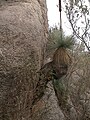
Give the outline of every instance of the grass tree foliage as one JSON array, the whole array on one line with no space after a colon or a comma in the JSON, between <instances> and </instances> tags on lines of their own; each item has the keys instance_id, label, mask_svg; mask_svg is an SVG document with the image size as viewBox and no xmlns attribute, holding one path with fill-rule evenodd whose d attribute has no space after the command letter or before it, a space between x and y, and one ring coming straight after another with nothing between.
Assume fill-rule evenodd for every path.
<instances>
[{"instance_id":1,"label":"grass tree foliage","mask_svg":"<svg viewBox=\"0 0 90 120\"><path fill-rule=\"evenodd\" d=\"M62 98L65 98L66 99L65 94L62 94L62 92L60 92L62 87L64 88L61 80L60 80L62 76L66 75L67 74L68 67L69 67L72 61L72 57L70 53L70 49L72 49L75 42L72 36L65 36L64 32L62 31L62 33L61 32L60 30L58 30L57 28L53 28L50 32L49 34L49 39L50 41L49 41L50 43L48 43L48 49L51 49L51 50L54 49L54 52L52 57L52 63L54 64L52 65L54 70L55 70L55 74L56 74L58 80L56 80L54 78L53 85L54 85L54 89L58 99L59 100L59 105L60 105L60 101L61 101L61 103L63 103L63 101L67 101L63 99L63 101L61 101ZM61 96L62 96L62 98L60 97L60 94L62 94ZM56 85L55 83L57 83ZM65 91L65 90L62 90ZM61 34L63 34L61 35ZM57 84L59 84L57 85ZM58 86L58 87L57 86ZM65 92L64 92L65 93Z\"/></svg>"},{"instance_id":2,"label":"grass tree foliage","mask_svg":"<svg viewBox=\"0 0 90 120\"><path fill-rule=\"evenodd\" d=\"M56 29L58 28L52 28L54 29L50 30L49 35L49 41L47 45L47 50L49 51L53 51L54 50L52 59L53 63L59 67L63 65L64 66L68 66L71 62L70 48L71 49L72 49L75 42L72 36L65 36L64 32L62 32L62 36L60 30Z\"/></svg>"},{"instance_id":3,"label":"grass tree foliage","mask_svg":"<svg viewBox=\"0 0 90 120\"><path fill-rule=\"evenodd\" d=\"M59 91L62 90L62 86L64 88L60 82L61 76L62 78L65 74L66 75L69 65L70 66L72 59L71 55L70 54L70 50L74 44L74 41L72 36L65 36L63 32L62 34L62 38L61 35L61 34L60 30L56 29L58 28L52 28L54 29L50 30L49 35L49 40L47 44L47 52L50 51L48 52L52 51L54 52L51 52L52 56L52 61L44 65L39 72L40 72L39 86L46 86L47 82L51 80L52 80L53 85L57 98L59 98L60 94L61 94L63 93ZM45 88L41 90L42 91L46 90L45 89L46 88L44 87ZM42 81L43 79L43 83ZM43 87L40 87L42 88L43 88Z\"/></svg>"}]
</instances>

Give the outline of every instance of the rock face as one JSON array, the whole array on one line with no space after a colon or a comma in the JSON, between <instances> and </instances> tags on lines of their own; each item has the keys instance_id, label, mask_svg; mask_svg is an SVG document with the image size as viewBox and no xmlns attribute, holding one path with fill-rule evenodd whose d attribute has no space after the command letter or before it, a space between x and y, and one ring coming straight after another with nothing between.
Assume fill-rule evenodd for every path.
<instances>
[{"instance_id":1,"label":"rock face","mask_svg":"<svg viewBox=\"0 0 90 120\"><path fill-rule=\"evenodd\" d=\"M48 28L47 20L47 14L46 4L45 0L4 0L0 0L0 120L30 120L32 114L31 112L33 97L33 92L35 88L35 86L38 80L38 76L36 72L40 69L42 64L43 64L43 57L45 44L47 40L47 26Z\"/></svg>"},{"instance_id":2,"label":"rock face","mask_svg":"<svg viewBox=\"0 0 90 120\"><path fill-rule=\"evenodd\" d=\"M53 90L52 82L50 82L47 84L47 88L44 95L40 101L37 101L39 102L35 105L34 105L33 110L34 116L33 114L32 120L66 120L64 115L63 112L58 105L57 97L55 95L54 88Z\"/></svg>"}]
</instances>

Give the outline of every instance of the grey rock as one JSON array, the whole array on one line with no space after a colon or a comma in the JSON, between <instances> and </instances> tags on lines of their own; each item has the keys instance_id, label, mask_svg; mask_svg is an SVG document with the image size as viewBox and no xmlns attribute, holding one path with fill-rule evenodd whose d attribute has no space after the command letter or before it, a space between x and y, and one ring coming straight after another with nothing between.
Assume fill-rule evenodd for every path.
<instances>
[{"instance_id":1,"label":"grey rock","mask_svg":"<svg viewBox=\"0 0 90 120\"><path fill-rule=\"evenodd\" d=\"M47 31L48 33L47 26L48 28L47 19L47 12L46 5L45 1L31 0L33 1L27 0L0 0L0 120L30 120L31 116L31 110L33 98L33 90L35 87L36 83L38 79L37 71L40 69L43 62L44 46L47 40Z\"/></svg>"}]
</instances>

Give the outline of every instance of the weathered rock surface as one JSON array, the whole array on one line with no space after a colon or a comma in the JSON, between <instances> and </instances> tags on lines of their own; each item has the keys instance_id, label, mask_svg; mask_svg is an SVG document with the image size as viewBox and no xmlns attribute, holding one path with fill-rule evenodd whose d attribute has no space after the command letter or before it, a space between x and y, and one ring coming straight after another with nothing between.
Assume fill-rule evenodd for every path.
<instances>
[{"instance_id":1,"label":"weathered rock surface","mask_svg":"<svg viewBox=\"0 0 90 120\"><path fill-rule=\"evenodd\" d=\"M31 116L31 110L33 98L33 93L38 77L36 73L41 67L43 60L43 58L44 46L47 40L47 12L45 0L4 0L0 0L0 120L30 120Z\"/></svg>"},{"instance_id":2,"label":"weathered rock surface","mask_svg":"<svg viewBox=\"0 0 90 120\"><path fill-rule=\"evenodd\" d=\"M33 120L66 120L64 115L63 112L58 105L58 102L56 97L55 94L53 87L51 82L49 82L47 86L47 88L45 92L45 94L41 100L35 105L33 109L33 113L35 113L33 117Z\"/></svg>"}]
</instances>

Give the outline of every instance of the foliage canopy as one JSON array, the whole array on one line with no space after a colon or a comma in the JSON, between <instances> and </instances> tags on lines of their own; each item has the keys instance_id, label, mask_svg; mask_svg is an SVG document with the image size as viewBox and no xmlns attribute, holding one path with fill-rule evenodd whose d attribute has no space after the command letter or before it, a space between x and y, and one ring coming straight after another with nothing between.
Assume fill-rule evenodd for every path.
<instances>
[{"instance_id":1,"label":"foliage canopy","mask_svg":"<svg viewBox=\"0 0 90 120\"><path fill-rule=\"evenodd\" d=\"M73 36L65 36L64 32L62 32L62 36L60 30L56 29L53 28L49 33L49 40L48 45L48 49L54 49L63 48L68 49L72 49L73 46L75 42L73 38Z\"/></svg>"}]
</instances>

